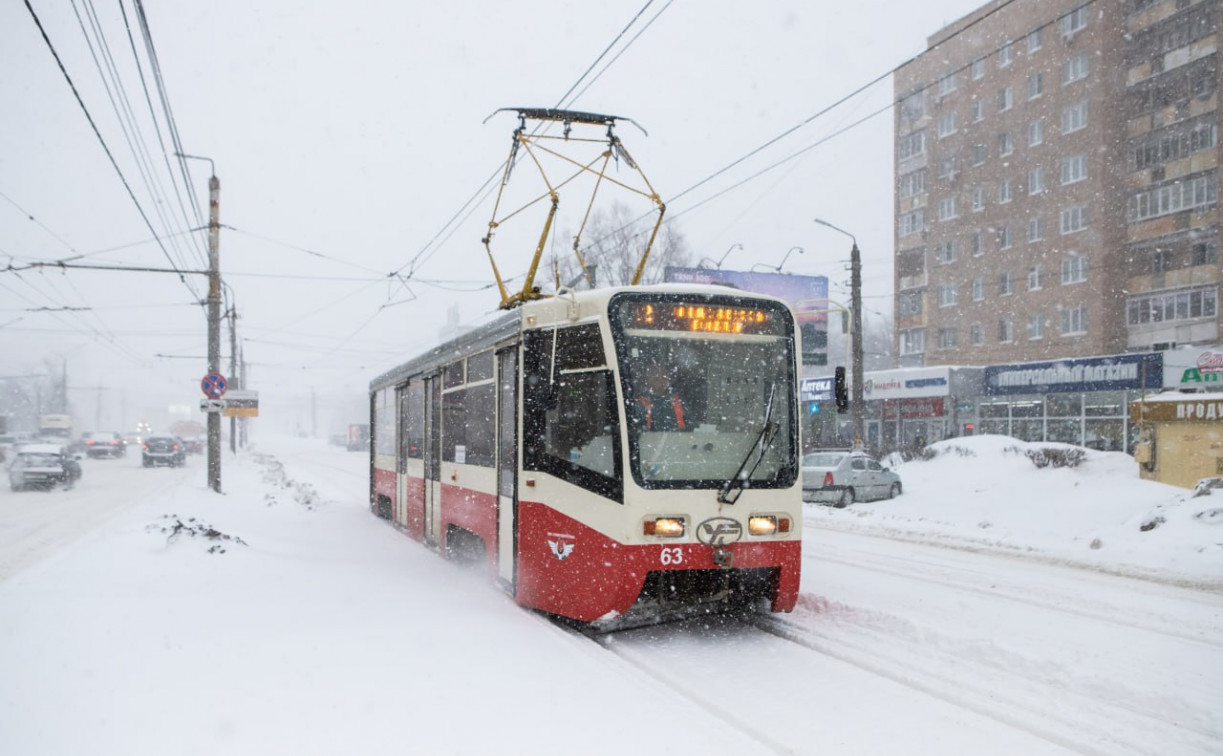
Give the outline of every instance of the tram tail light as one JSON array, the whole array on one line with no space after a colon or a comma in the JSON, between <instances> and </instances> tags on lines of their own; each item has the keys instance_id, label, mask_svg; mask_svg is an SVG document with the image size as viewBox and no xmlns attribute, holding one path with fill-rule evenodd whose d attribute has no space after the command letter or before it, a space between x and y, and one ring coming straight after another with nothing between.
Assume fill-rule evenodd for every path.
<instances>
[{"instance_id":1,"label":"tram tail light","mask_svg":"<svg viewBox=\"0 0 1223 756\"><path fill-rule=\"evenodd\" d=\"M647 536L654 536L675 538L682 537L685 533L685 524L683 518L671 517L664 517L651 520L646 520L643 524L643 533Z\"/></svg>"}]
</instances>

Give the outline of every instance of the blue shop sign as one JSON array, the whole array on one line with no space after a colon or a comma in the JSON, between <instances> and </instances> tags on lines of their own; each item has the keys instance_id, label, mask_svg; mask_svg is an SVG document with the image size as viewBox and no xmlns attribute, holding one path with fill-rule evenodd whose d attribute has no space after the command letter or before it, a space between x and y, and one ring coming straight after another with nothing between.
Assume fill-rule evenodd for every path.
<instances>
[{"instance_id":1,"label":"blue shop sign","mask_svg":"<svg viewBox=\"0 0 1223 756\"><path fill-rule=\"evenodd\" d=\"M803 379L800 385L800 401L807 402L832 401L833 397L833 378L810 378Z\"/></svg>"},{"instance_id":2,"label":"blue shop sign","mask_svg":"<svg viewBox=\"0 0 1223 756\"><path fill-rule=\"evenodd\" d=\"M1105 357L1026 363L985 367L986 393L990 395L1031 394L1150 389L1158 390L1163 384L1163 356L1160 352Z\"/></svg>"}]
</instances>

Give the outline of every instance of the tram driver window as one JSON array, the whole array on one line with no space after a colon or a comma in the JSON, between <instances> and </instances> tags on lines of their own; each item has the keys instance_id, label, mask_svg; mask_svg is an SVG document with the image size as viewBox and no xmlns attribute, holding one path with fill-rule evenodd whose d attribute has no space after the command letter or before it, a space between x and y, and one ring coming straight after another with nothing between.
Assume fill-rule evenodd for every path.
<instances>
[{"instance_id":1,"label":"tram driver window","mask_svg":"<svg viewBox=\"0 0 1223 756\"><path fill-rule=\"evenodd\" d=\"M526 334L524 349L524 467L552 474L574 484L617 500L621 498L619 436L614 381L602 351L602 338L597 326L589 325ZM554 352L555 365L550 358Z\"/></svg>"}]
</instances>

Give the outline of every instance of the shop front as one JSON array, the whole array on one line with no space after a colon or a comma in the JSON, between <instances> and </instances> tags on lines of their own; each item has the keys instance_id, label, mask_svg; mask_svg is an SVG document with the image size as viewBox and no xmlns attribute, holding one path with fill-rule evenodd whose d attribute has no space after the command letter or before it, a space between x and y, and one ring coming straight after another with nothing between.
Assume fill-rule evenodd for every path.
<instances>
[{"instance_id":1,"label":"shop front","mask_svg":"<svg viewBox=\"0 0 1223 756\"><path fill-rule=\"evenodd\" d=\"M1130 402L1164 389L1163 358L1161 352L991 366L984 369L985 391L977 406L979 432L1012 436L1024 441L1056 441L1110 451L1128 451L1132 440L1128 411Z\"/></svg>"},{"instance_id":2,"label":"shop front","mask_svg":"<svg viewBox=\"0 0 1223 756\"><path fill-rule=\"evenodd\" d=\"M941 366L869 372L864 375L864 396L867 408L866 437L868 447L883 453L905 448L918 448L945 438L973 433L976 421L976 397L982 393L983 368Z\"/></svg>"}]
</instances>

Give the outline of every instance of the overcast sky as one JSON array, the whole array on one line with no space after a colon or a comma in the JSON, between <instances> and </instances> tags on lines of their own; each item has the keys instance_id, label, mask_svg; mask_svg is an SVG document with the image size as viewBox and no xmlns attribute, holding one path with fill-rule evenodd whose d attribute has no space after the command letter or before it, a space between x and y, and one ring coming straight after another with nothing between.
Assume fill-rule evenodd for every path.
<instances>
[{"instance_id":1,"label":"overcast sky","mask_svg":"<svg viewBox=\"0 0 1223 756\"><path fill-rule=\"evenodd\" d=\"M433 342L452 302L466 324L497 308L482 244L493 205L486 197L460 212L507 156L514 116L487 116L505 106L563 107L632 117L649 135L624 124L617 130L697 256L725 259L727 269L778 264L793 246L785 271L830 277L834 298L846 299L848 239L811 222L819 216L856 234L863 253L866 310L891 313L893 231L891 111L851 126L892 99L891 77L823 116L812 117L925 48L926 36L977 7L976 0L832 3L700 1L584 3L547 0L430 3L265 1L143 2L183 151L213 159L221 185L221 265L241 317L239 332L262 403L295 408L292 423L303 424L310 394L343 416L371 377ZM155 111L161 113L133 3L29 0L103 138L159 236L180 235L156 244L23 2L0 7L0 265L87 255L87 263L199 269L205 264L206 234L182 233L207 216L209 163L189 162L196 204L166 166L168 131L154 128L121 9L125 11ZM205 278L150 273L34 270L0 273L0 376L22 375L67 360L71 398L81 419L116 427L168 404L197 405L206 355ZM524 271L530 248L496 247L505 276ZM130 144L145 144L160 200L151 197ZM112 101L131 108L140 132L126 138ZM583 202L562 207L559 228L572 231ZM99 74L113 63L123 90ZM386 276L407 266L413 276L405 283ZM319 426L338 423L320 409Z\"/></svg>"}]
</instances>

